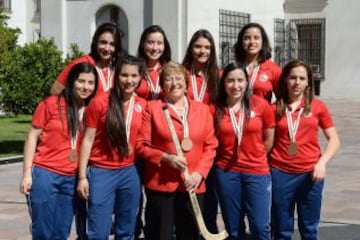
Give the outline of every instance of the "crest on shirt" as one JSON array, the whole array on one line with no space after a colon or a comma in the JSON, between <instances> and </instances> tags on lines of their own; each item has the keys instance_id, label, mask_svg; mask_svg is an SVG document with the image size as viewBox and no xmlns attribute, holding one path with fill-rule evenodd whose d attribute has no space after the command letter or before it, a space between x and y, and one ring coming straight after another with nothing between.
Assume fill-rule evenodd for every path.
<instances>
[{"instance_id":1,"label":"crest on shirt","mask_svg":"<svg viewBox=\"0 0 360 240\"><path fill-rule=\"evenodd\" d=\"M134 110L139 113L143 112L142 111L142 109L141 105L136 103L134 106Z\"/></svg>"},{"instance_id":2,"label":"crest on shirt","mask_svg":"<svg viewBox=\"0 0 360 240\"><path fill-rule=\"evenodd\" d=\"M254 118L256 116L255 112L251 110L250 113L250 118Z\"/></svg>"},{"instance_id":3,"label":"crest on shirt","mask_svg":"<svg viewBox=\"0 0 360 240\"><path fill-rule=\"evenodd\" d=\"M265 82L269 80L269 76L265 73L262 73L259 78L260 81Z\"/></svg>"}]
</instances>

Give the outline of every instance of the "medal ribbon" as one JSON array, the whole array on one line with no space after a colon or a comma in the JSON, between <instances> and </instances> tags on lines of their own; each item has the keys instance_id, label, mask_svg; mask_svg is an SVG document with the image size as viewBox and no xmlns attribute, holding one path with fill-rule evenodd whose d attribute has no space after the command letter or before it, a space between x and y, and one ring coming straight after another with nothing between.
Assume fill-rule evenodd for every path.
<instances>
[{"instance_id":1,"label":"medal ribbon","mask_svg":"<svg viewBox=\"0 0 360 240\"><path fill-rule=\"evenodd\" d=\"M76 147L79 133L79 129L78 129L75 135L75 137L72 137L72 135L70 141L71 145L71 149L73 150L76 150ZM79 122L81 123L83 119L84 111L84 106L82 106L78 111L79 118Z\"/></svg>"},{"instance_id":2,"label":"medal ribbon","mask_svg":"<svg viewBox=\"0 0 360 240\"><path fill-rule=\"evenodd\" d=\"M300 121L300 118L304 110L304 108L301 108L299 111L299 113L295 121L296 122L293 122L292 115L291 111L287 108L286 109L286 114L288 129L290 139L292 143L295 143L296 141L296 133L297 133Z\"/></svg>"},{"instance_id":3,"label":"medal ribbon","mask_svg":"<svg viewBox=\"0 0 360 240\"><path fill-rule=\"evenodd\" d=\"M251 76L249 84L250 93L252 94L253 92L253 90L256 78L257 78L258 72L260 68L260 64L258 64L254 69L252 73L251 72ZM248 67L246 68L248 73L249 73L248 68Z\"/></svg>"},{"instance_id":4,"label":"medal ribbon","mask_svg":"<svg viewBox=\"0 0 360 240\"><path fill-rule=\"evenodd\" d=\"M112 87L113 83L113 79L114 73L113 69L109 67L107 69L107 79L105 79L105 77L101 68L97 66L96 67L97 72L102 84L104 91L105 92L109 91Z\"/></svg>"},{"instance_id":5,"label":"medal ribbon","mask_svg":"<svg viewBox=\"0 0 360 240\"><path fill-rule=\"evenodd\" d=\"M228 107L231 121L233 129L238 140L238 146L240 146L243 133L243 129L245 114L245 110L243 104L240 109L239 118L237 122L236 119L234 111L232 108Z\"/></svg>"},{"instance_id":6,"label":"medal ribbon","mask_svg":"<svg viewBox=\"0 0 360 240\"><path fill-rule=\"evenodd\" d=\"M189 106L189 104L186 97L184 95L184 100L185 104L184 109L184 113L183 118L182 118L180 113L177 111L176 107L165 99L170 108L172 108L175 112L179 118L184 128L184 138L189 138L189 129L187 119L188 112Z\"/></svg>"},{"instance_id":7,"label":"medal ribbon","mask_svg":"<svg viewBox=\"0 0 360 240\"><path fill-rule=\"evenodd\" d=\"M159 95L161 88L160 89L159 79L159 75L157 78L155 83L155 87L154 85L151 78L150 73L149 75L148 70L145 75L145 77L149 86L151 91L152 99L157 99ZM154 67L154 71L158 71L160 67L160 64L158 64Z\"/></svg>"},{"instance_id":8,"label":"medal ribbon","mask_svg":"<svg viewBox=\"0 0 360 240\"><path fill-rule=\"evenodd\" d=\"M130 131L131 125L133 114L135 99L135 98L133 95L130 99L128 109L126 114L126 118L125 122L126 132L127 141L129 144L130 138Z\"/></svg>"},{"instance_id":9,"label":"medal ribbon","mask_svg":"<svg viewBox=\"0 0 360 240\"><path fill-rule=\"evenodd\" d=\"M204 82L203 80L202 84L200 91L200 94L198 91L196 79L195 69L193 65L191 68L191 75L192 87L194 98L194 100L198 102L202 102L204 98L204 97L208 82L208 78L206 74L204 77Z\"/></svg>"}]
</instances>

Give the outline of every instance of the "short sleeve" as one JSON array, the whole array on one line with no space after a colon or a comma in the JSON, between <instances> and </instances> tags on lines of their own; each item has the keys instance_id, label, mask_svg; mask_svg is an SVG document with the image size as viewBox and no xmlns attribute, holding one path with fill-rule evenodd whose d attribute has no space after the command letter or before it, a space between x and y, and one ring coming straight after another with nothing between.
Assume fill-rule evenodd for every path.
<instances>
[{"instance_id":1,"label":"short sleeve","mask_svg":"<svg viewBox=\"0 0 360 240\"><path fill-rule=\"evenodd\" d=\"M39 103L33 115L32 121L32 125L36 128L44 128L46 124L49 120L50 118L50 114L49 110L45 101L43 101Z\"/></svg>"},{"instance_id":2,"label":"short sleeve","mask_svg":"<svg viewBox=\"0 0 360 240\"><path fill-rule=\"evenodd\" d=\"M333 127L334 125L331 115L328 110L326 106L323 102L319 101L319 120L319 124L322 129L327 129L325 128Z\"/></svg>"}]
</instances>

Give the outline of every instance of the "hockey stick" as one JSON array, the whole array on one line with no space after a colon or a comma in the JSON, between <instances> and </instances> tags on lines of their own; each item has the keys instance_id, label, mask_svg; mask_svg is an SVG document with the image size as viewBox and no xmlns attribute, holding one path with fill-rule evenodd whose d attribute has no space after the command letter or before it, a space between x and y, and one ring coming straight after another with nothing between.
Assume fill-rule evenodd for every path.
<instances>
[{"instance_id":1,"label":"hockey stick","mask_svg":"<svg viewBox=\"0 0 360 240\"><path fill-rule=\"evenodd\" d=\"M213 234L209 232L205 225L199 204L196 194L193 190L188 191L188 192L192 207L198 227L200 233L205 240L223 240L227 238L228 234L225 230L217 234ZM172 140L174 144L176 149L177 155L182 157L184 156L178 139L176 133L175 129L172 122L169 111L167 107L168 106L163 106L163 109L168 126L171 134ZM187 168L185 168L184 173L183 171L185 179L189 177L190 176Z\"/></svg>"}]
</instances>

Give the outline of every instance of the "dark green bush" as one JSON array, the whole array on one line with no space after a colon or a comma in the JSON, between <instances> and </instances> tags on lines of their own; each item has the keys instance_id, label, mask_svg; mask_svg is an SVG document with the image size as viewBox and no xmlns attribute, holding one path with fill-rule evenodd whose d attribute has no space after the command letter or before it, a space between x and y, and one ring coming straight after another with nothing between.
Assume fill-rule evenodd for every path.
<instances>
[{"instance_id":1,"label":"dark green bush","mask_svg":"<svg viewBox=\"0 0 360 240\"><path fill-rule=\"evenodd\" d=\"M34 43L30 43L20 47L16 43L20 29L10 29L6 24L7 16L0 12L0 109L6 113L19 114L32 114L37 105L49 92L51 86L64 66L66 64L73 59L83 55L77 44L71 44L70 51L65 60L62 59L62 53L55 44L53 40L41 39Z\"/></svg>"},{"instance_id":2,"label":"dark green bush","mask_svg":"<svg viewBox=\"0 0 360 240\"><path fill-rule=\"evenodd\" d=\"M4 112L11 112L15 114L28 114L32 113L37 105L45 96L49 91L52 84L63 67L62 54L52 40L41 39L35 43L26 44L24 47L17 47L14 51L4 54L4 64L1 68L3 73L3 77L0 81L1 85L1 92L0 101L3 105Z\"/></svg>"}]
</instances>

